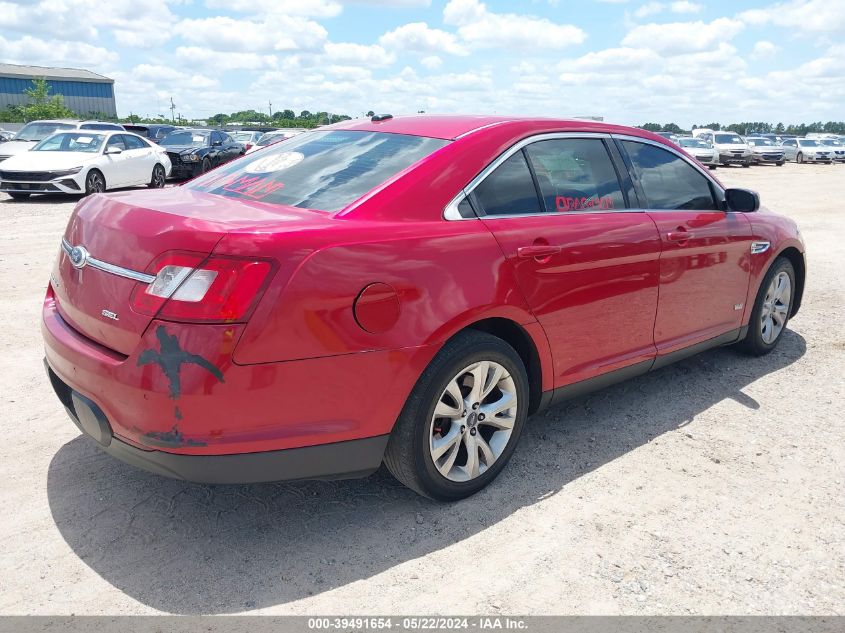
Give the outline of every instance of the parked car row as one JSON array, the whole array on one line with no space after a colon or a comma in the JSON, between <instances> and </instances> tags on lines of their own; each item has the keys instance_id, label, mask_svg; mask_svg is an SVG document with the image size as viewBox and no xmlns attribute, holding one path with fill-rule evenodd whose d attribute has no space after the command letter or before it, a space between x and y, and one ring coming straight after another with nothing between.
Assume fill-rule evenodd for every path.
<instances>
[{"instance_id":1,"label":"parked car row","mask_svg":"<svg viewBox=\"0 0 845 633\"><path fill-rule=\"evenodd\" d=\"M47 120L29 122L7 141L0 143L0 192L8 193L13 199L24 199L33 194L50 193L85 195L123 187L146 185L156 188L164 187L167 177L192 178L245 154L248 147L256 147L262 132L246 132L253 143L240 142L224 131L205 129L189 129L163 124L140 125L93 121Z\"/></svg>"},{"instance_id":2,"label":"parked car row","mask_svg":"<svg viewBox=\"0 0 845 633\"><path fill-rule=\"evenodd\" d=\"M711 169L715 169L719 166L739 165L746 168L752 165L771 164L782 166L786 161L826 163L845 162L845 138L835 135L810 135L803 137L769 134L759 134L743 136L734 132L716 131L704 128L694 129L691 136L681 136L668 132L656 133L685 149L691 155Z\"/></svg>"}]
</instances>

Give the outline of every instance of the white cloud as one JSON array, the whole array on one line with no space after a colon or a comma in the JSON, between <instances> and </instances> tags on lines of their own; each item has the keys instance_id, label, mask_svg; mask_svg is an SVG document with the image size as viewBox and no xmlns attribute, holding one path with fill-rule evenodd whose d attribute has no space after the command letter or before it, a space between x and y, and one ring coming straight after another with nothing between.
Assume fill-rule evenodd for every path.
<instances>
[{"instance_id":1,"label":"white cloud","mask_svg":"<svg viewBox=\"0 0 845 633\"><path fill-rule=\"evenodd\" d=\"M231 70L257 70L276 67L278 61L276 56L242 52L219 52L196 46L181 46L176 48L175 53L176 59L187 68L204 68L212 71L223 72Z\"/></svg>"},{"instance_id":2,"label":"white cloud","mask_svg":"<svg viewBox=\"0 0 845 633\"><path fill-rule=\"evenodd\" d=\"M679 0L671 3L670 8L672 12L682 14L692 14L701 12L704 7L700 4L692 2L688 0Z\"/></svg>"},{"instance_id":3,"label":"white cloud","mask_svg":"<svg viewBox=\"0 0 845 633\"><path fill-rule=\"evenodd\" d=\"M104 11L101 0L36 0L29 3L11 2L0 2L0 11L4 28L43 37L46 33L61 38L77 37L91 40L97 38L103 31L111 30L117 42L122 46L148 48L164 44L170 37L170 28L174 18L166 0L109 0L108 9Z\"/></svg>"},{"instance_id":4,"label":"white cloud","mask_svg":"<svg viewBox=\"0 0 845 633\"><path fill-rule=\"evenodd\" d=\"M554 23L544 18L539 18L531 15L494 13L488 10L486 5L478 0L450 0L444 9L444 22L458 27L458 35L469 46L475 48L494 48L536 50L538 45L538 39L541 38L545 49L559 49L582 43L586 38L584 31L573 25Z\"/></svg>"},{"instance_id":5,"label":"white cloud","mask_svg":"<svg viewBox=\"0 0 845 633\"><path fill-rule=\"evenodd\" d=\"M458 43L455 35L446 31L431 28L424 22L416 22L403 25L382 35L379 39L379 43L386 48L393 50L452 54L457 55L464 55L468 54L465 48Z\"/></svg>"},{"instance_id":6,"label":"white cloud","mask_svg":"<svg viewBox=\"0 0 845 633\"><path fill-rule=\"evenodd\" d=\"M635 17L642 18L662 12L665 7L663 3L659 2L649 2L642 5L634 12Z\"/></svg>"},{"instance_id":7,"label":"white cloud","mask_svg":"<svg viewBox=\"0 0 845 633\"><path fill-rule=\"evenodd\" d=\"M353 43L327 43L324 48L327 61L340 64L356 64L372 68L390 66L395 60L395 55L379 45L365 45Z\"/></svg>"},{"instance_id":8,"label":"white cloud","mask_svg":"<svg viewBox=\"0 0 845 633\"><path fill-rule=\"evenodd\" d=\"M433 70L441 67L443 62L441 58L435 55L431 55L433 56L428 56L421 59L422 66L430 70Z\"/></svg>"},{"instance_id":9,"label":"white cloud","mask_svg":"<svg viewBox=\"0 0 845 633\"><path fill-rule=\"evenodd\" d=\"M207 45L212 42L215 51L260 52L306 50L316 50L321 48L327 40L328 34L325 28L316 22L301 17L275 16L264 21L243 20L222 16L200 19L186 19L179 23L178 31L183 39L198 45Z\"/></svg>"},{"instance_id":10,"label":"white cloud","mask_svg":"<svg viewBox=\"0 0 845 633\"><path fill-rule=\"evenodd\" d=\"M26 35L16 40L7 39L0 34L0 50L3 54L3 60L10 63L40 65L62 67L77 66L96 69L102 68L104 64L114 64L119 58L118 54L101 47L94 46L88 43L75 41L47 40Z\"/></svg>"},{"instance_id":11,"label":"white cloud","mask_svg":"<svg viewBox=\"0 0 845 633\"><path fill-rule=\"evenodd\" d=\"M171 87L180 86L188 86L193 89L201 90L219 87L219 80L210 78L200 74L191 74L180 71L168 66L141 64L134 67L131 74L134 80L148 81L157 84Z\"/></svg>"},{"instance_id":12,"label":"white cloud","mask_svg":"<svg viewBox=\"0 0 845 633\"><path fill-rule=\"evenodd\" d=\"M761 40L761 41L756 42L753 48L751 56L754 59L767 59L776 55L780 48L770 41Z\"/></svg>"},{"instance_id":13,"label":"white cloud","mask_svg":"<svg viewBox=\"0 0 845 633\"><path fill-rule=\"evenodd\" d=\"M845 9L841 0L791 0L793 1L776 3L764 9L754 9L743 12L737 17L747 23L756 26L770 24L812 34L828 33L826 34L845 33Z\"/></svg>"},{"instance_id":14,"label":"white cloud","mask_svg":"<svg viewBox=\"0 0 845 633\"><path fill-rule=\"evenodd\" d=\"M333 17L339 15L342 10L341 2L331 0L205 0L205 6L211 9L221 9L231 11L265 16L269 14L275 15L316 17Z\"/></svg>"},{"instance_id":15,"label":"white cloud","mask_svg":"<svg viewBox=\"0 0 845 633\"><path fill-rule=\"evenodd\" d=\"M636 26L623 38L622 45L648 48L665 55L676 55L690 52L705 51L716 48L720 43L730 41L745 27L742 22L728 18L719 18L709 23L705 23L701 21L678 23L659 24L653 23Z\"/></svg>"}]
</instances>

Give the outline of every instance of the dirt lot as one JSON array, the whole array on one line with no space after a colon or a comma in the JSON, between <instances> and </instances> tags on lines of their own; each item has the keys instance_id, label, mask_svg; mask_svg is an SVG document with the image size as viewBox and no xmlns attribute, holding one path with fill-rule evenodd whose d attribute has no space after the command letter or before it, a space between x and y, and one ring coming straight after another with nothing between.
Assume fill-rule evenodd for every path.
<instances>
[{"instance_id":1,"label":"dirt lot","mask_svg":"<svg viewBox=\"0 0 845 633\"><path fill-rule=\"evenodd\" d=\"M57 199L15 203L0 193L0 291L5 325L0 336L0 423L4 439L0 475L0 614L268 613L379 614L478 613L577 614L845 614L845 316L845 166L793 166L718 170L725 183L758 189L765 204L798 220L808 246L809 277L804 306L774 355L752 360L727 349L713 351L533 417L512 462L495 484L474 499L443 506L421 499L381 473L366 480L223 487L191 485L148 475L103 455L69 422L44 377L39 321L40 304L65 223L74 203Z\"/></svg>"}]
</instances>

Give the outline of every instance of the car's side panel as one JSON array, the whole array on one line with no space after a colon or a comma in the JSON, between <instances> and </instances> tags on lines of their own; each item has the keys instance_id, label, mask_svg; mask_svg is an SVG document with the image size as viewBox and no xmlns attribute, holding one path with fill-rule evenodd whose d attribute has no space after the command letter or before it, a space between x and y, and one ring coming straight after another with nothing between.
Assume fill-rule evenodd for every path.
<instances>
[{"instance_id":1,"label":"car's side panel","mask_svg":"<svg viewBox=\"0 0 845 633\"><path fill-rule=\"evenodd\" d=\"M658 298L658 262L661 250L660 240L654 224L646 213L600 212L596 213L557 213L507 218L488 217L483 220L495 235L515 272L518 283L530 307L547 334L554 359L555 388L654 358L653 328ZM546 257L523 257L519 249L542 243L561 250Z\"/></svg>"},{"instance_id":2,"label":"car's side panel","mask_svg":"<svg viewBox=\"0 0 845 633\"><path fill-rule=\"evenodd\" d=\"M264 299L252 318L235 353L235 362L247 364L442 343L465 325L487 318L505 318L523 325L534 321L498 244L480 220L458 223L388 224L348 223L333 234L330 229L320 235L289 234L285 242L267 246L284 253L299 254L296 271L282 270L268 290ZM393 287L400 311L394 326L380 333L369 333L357 323L353 307L361 291L374 282ZM253 235L228 234L217 247L215 252L236 254L256 243Z\"/></svg>"},{"instance_id":3,"label":"car's side panel","mask_svg":"<svg viewBox=\"0 0 845 633\"><path fill-rule=\"evenodd\" d=\"M660 259L660 301L654 331L654 341L660 354L668 353L712 338L740 326L748 292L750 257L751 227L745 214L716 211L679 211L662 210L649 212L659 229L663 245L663 252ZM672 241L677 234L690 235L687 241Z\"/></svg>"}]
</instances>

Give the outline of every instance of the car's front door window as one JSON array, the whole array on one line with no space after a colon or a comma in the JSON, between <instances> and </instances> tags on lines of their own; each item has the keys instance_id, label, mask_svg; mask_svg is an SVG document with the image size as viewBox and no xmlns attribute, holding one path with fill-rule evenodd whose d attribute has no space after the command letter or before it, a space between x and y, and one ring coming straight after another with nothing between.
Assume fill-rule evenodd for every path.
<instances>
[{"instance_id":1,"label":"car's front door window","mask_svg":"<svg viewBox=\"0 0 845 633\"><path fill-rule=\"evenodd\" d=\"M665 210L715 210L719 208L717 204L708 178L682 158L669 151L653 145L631 141L621 141L632 164L633 170L639 181L646 198L648 209Z\"/></svg>"}]
</instances>

